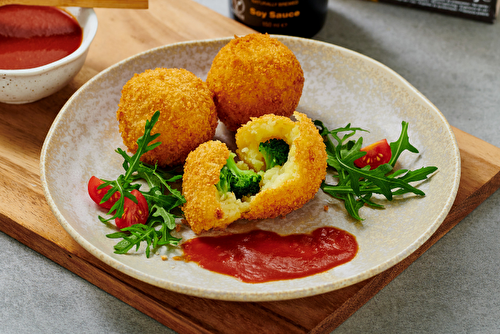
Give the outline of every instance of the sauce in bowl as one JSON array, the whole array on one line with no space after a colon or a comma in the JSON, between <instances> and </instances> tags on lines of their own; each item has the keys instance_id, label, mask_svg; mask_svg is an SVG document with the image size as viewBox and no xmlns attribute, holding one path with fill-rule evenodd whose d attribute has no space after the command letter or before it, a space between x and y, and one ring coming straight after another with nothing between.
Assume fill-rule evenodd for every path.
<instances>
[{"instance_id":1,"label":"sauce in bowl","mask_svg":"<svg viewBox=\"0 0 500 334\"><path fill-rule=\"evenodd\" d=\"M200 237L189 240L182 244L185 260L196 262L201 267L215 272L232 276L248 283L259 283L279 280L300 278L323 272L352 260L358 251L358 245L355 237L347 232L333 227L323 227L315 230L310 234L295 234L284 236L268 231L254 230L247 233L235 234L213 237Z\"/></svg>"},{"instance_id":2,"label":"sauce in bowl","mask_svg":"<svg viewBox=\"0 0 500 334\"><path fill-rule=\"evenodd\" d=\"M77 50L82 41L82 30L76 19L63 10L53 7L39 6L7 5L0 7L0 69L12 70L33 68L45 65L63 58Z\"/></svg>"}]
</instances>

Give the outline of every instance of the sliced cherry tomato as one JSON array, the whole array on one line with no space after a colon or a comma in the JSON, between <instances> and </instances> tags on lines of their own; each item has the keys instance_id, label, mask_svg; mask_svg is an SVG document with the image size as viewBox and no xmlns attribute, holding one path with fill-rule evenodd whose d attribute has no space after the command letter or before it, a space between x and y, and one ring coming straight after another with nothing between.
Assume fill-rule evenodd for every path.
<instances>
[{"instance_id":1,"label":"sliced cherry tomato","mask_svg":"<svg viewBox=\"0 0 500 334\"><path fill-rule=\"evenodd\" d=\"M354 163L357 167L362 168L369 165L371 170L376 168L381 165L389 162L392 154L390 146L385 138L365 147L360 150L361 151L367 152L367 154L360 158L354 161Z\"/></svg>"},{"instance_id":2,"label":"sliced cherry tomato","mask_svg":"<svg viewBox=\"0 0 500 334\"><path fill-rule=\"evenodd\" d=\"M138 190L134 189L130 193L136 197L138 204L134 203L131 199L125 197L124 204L124 213L121 218L116 218L115 221L116 226L120 229L130 226L134 224L145 224L147 220L149 213L148 203L145 198Z\"/></svg>"},{"instance_id":3,"label":"sliced cherry tomato","mask_svg":"<svg viewBox=\"0 0 500 334\"><path fill-rule=\"evenodd\" d=\"M93 201L100 206L106 209L110 209L120 197L120 192L115 192L106 202L102 203L101 202L103 198L111 187L112 186L108 186L101 189L97 188L105 182L96 177L92 176L89 181L88 186L88 192Z\"/></svg>"}]
</instances>

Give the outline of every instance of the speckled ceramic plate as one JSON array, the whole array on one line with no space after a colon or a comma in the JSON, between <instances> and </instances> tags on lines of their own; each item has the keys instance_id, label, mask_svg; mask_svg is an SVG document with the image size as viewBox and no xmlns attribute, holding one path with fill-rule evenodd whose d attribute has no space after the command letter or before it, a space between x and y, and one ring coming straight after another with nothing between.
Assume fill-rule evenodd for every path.
<instances>
[{"instance_id":1,"label":"speckled ceramic plate","mask_svg":"<svg viewBox=\"0 0 500 334\"><path fill-rule=\"evenodd\" d=\"M235 232L250 228L268 229L284 234L310 231L321 226L335 226L356 235L360 251L352 261L326 272L304 278L257 284L247 284L228 276L218 274L199 268L196 264L172 260L173 255L180 255L179 249L161 248L153 258L146 259L143 248L136 253L120 255L112 253L115 241L105 237L112 229L99 222L97 215L102 213L87 195L87 182L92 175L107 179L113 179L122 172L122 157L114 153L115 147L123 147L115 116L123 85L136 73L158 67L173 67L186 68L204 80L217 51L228 42L230 38L174 44L147 51L114 65L96 76L77 91L60 111L49 132L41 152L41 178L47 200L59 222L76 241L92 254L107 264L128 275L156 286L182 293L209 298L238 301L262 301L292 299L324 293L359 282L375 275L403 260L427 240L444 220L452 205L459 185L460 173L459 151L452 130L440 111L419 92L395 72L374 60L349 50L313 40L278 36L297 56L305 73L305 86L298 110L305 113L312 119L321 119L330 128L351 124L371 130L364 137L367 144L386 137L390 143L398 138L403 120L408 122L411 143L420 150L419 154L404 153L400 159L400 167L415 169L422 166L436 166L440 169L430 180L417 186L426 193L425 197L400 198L386 204L386 210L361 209L361 215L367 219L362 223L355 222L347 216L342 203L320 192L307 205L282 219L234 223L230 229ZM220 126L216 135L223 140L231 140ZM180 234L186 239L195 236L186 228ZM163 262L160 255L167 255L170 259ZM327 212L323 210L325 203L331 207Z\"/></svg>"}]
</instances>

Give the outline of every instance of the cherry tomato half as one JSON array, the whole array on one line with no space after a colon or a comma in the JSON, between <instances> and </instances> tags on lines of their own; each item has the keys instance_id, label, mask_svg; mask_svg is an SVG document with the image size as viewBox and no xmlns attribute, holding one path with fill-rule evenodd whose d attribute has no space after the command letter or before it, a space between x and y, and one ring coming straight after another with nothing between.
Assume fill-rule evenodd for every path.
<instances>
[{"instance_id":1,"label":"cherry tomato half","mask_svg":"<svg viewBox=\"0 0 500 334\"><path fill-rule=\"evenodd\" d=\"M360 150L361 151L367 152L367 154L360 158L354 161L354 163L357 167L362 168L369 165L371 170L376 168L381 165L389 162L392 154L390 146L385 138L365 147Z\"/></svg>"},{"instance_id":2,"label":"cherry tomato half","mask_svg":"<svg viewBox=\"0 0 500 334\"><path fill-rule=\"evenodd\" d=\"M138 190L135 189L131 191L131 194L135 196L137 200L137 204L128 198L125 198L124 203L124 213L121 218L116 218L115 221L116 226L120 229L130 226L134 224L145 224L147 220L149 213L148 203L145 198Z\"/></svg>"},{"instance_id":3,"label":"cherry tomato half","mask_svg":"<svg viewBox=\"0 0 500 334\"><path fill-rule=\"evenodd\" d=\"M112 195L110 199L103 203L101 201L111 187L112 186L108 186L101 189L97 188L105 182L96 177L92 176L89 181L88 186L88 192L93 201L100 206L106 209L110 209L120 197L120 193L116 192Z\"/></svg>"}]
</instances>

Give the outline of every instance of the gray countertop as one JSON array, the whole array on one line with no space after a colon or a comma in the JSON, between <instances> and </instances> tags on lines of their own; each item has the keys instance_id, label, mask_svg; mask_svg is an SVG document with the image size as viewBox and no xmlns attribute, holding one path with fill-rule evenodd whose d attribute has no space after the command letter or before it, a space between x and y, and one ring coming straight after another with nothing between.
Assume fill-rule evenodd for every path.
<instances>
[{"instance_id":1,"label":"gray countertop","mask_svg":"<svg viewBox=\"0 0 500 334\"><path fill-rule=\"evenodd\" d=\"M400 74L437 106L452 125L496 146L500 144L500 23L489 24L398 6L358 0L330 0L326 25L314 38L357 51L386 65ZM496 192L425 253L407 269L338 328L333 333L500 333L500 286L498 274L500 266L500 193ZM0 333L173 333L173 331L4 234L0 232ZM229 0L196 0L224 15L229 15Z\"/></svg>"}]
</instances>

